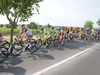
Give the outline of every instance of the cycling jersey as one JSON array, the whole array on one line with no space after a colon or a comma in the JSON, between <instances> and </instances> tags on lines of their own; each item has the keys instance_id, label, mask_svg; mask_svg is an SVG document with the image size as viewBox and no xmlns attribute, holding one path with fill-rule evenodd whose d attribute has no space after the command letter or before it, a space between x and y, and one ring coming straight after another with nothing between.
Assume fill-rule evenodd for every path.
<instances>
[{"instance_id":1,"label":"cycling jersey","mask_svg":"<svg viewBox=\"0 0 100 75\"><path fill-rule=\"evenodd\" d=\"M26 35L30 36L31 38L33 34L31 30L27 28L26 28L21 31L23 31L27 34Z\"/></svg>"},{"instance_id":2,"label":"cycling jersey","mask_svg":"<svg viewBox=\"0 0 100 75\"><path fill-rule=\"evenodd\" d=\"M45 36L45 38L48 38L50 36L48 31L47 30L43 30L45 31L43 32Z\"/></svg>"},{"instance_id":3,"label":"cycling jersey","mask_svg":"<svg viewBox=\"0 0 100 75\"><path fill-rule=\"evenodd\" d=\"M55 31L54 34L54 36L58 33Z\"/></svg>"},{"instance_id":4,"label":"cycling jersey","mask_svg":"<svg viewBox=\"0 0 100 75\"><path fill-rule=\"evenodd\" d=\"M100 34L100 29L96 31L98 32L96 33Z\"/></svg>"},{"instance_id":5,"label":"cycling jersey","mask_svg":"<svg viewBox=\"0 0 100 75\"><path fill-rule=\"evenodd\" d=\"M44 30L43 34L44 32L44 35L49 35L49 32L46 30Z\"/></svg>"},{"instance_id":6,"label":"cycling jersey","mask_svg":"<svg viewBox=\"0 0 100 75\"><path fill-rule=\"evenodd\" d=\"M65 33L62 29L59 34L60 36L64 37L64 33Z\"/></svg>"},{"instance_id":7,"label":"cycling jersey","mask_svg":"<svg viewBox=\"0 0 100 75\"><path fill-rule=\"evenodd\" d=\"M86 29L85 31L89 36L90 32L90 29Z\"/></svg>"},{"instance_id":8,"label":"cycling jersey","mask_svg":"<svg viewBox=\"0 0 100 75\"><path fill-rule=\"evenodd\" d=\"M95 34L96 34L96 30L94 29L92 29L92 33Z\"/></svg>"}]
</instances>

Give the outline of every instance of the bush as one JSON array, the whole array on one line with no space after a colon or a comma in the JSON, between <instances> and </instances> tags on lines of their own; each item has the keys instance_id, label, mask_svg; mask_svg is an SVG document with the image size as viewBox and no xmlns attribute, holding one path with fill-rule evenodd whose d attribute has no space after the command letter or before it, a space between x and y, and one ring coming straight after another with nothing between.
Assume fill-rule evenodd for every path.
<instances>
[{"instance_id":1,"label":"bush","mask_svg":"<svg viewBox=\"0 0 100 75\"><path fill-rule=\"evenodd\" d=\"M11 29L9 28L0 28L0 32L4 35L10 35L11 33ZM21 30L19 29L14 29L14 34L18 34Z\"/></svg>"},{"instance_id":2,"label":"bush","mask_svg":"<svg viewBox=\"0 0 100 75\"><path fill-rule=\"evenodd\" d=\"M38 26L35 22L31 22L27 27L31 29L37 29L38 27Z\"/></svg>"}]
</instances>

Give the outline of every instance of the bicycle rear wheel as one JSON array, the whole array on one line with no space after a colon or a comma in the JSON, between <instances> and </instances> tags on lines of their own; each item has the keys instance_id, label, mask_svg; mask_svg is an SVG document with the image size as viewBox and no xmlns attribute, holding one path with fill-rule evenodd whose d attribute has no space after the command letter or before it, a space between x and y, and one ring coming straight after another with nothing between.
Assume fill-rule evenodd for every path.
<instances>
[{"instance_id":1,"label":"bicycle rear wheel","mask_svg":"<svg viewBox=\"0 0 100 75\"><path fill-rule=\"evenodd\" d=\"M0 47L0 63L1 63L7 59L9 54L8 50L6 49L8 48Z\"/></svg>"},{"instance_id":2,"label":"bicycle rear wheel","mask_svg":"<svg viewBox=\"0 0 100 75\"><path fill-rule=\"evenodd\" d=\"M28 46L26 47L29 51L29 52L33 53L37 50L36 46L36 42L33 38L30 42L29 40Z\"/></svg>"},{"instance_id":3,"label":"bicycle rear wheel","mask_svg":"<svg viewBox=\"0 0 100 75\"><path fill-rule=\"evenodd\" d=\"M36 41L36 45L35 45L38 50L42 45L42 41L43 40L39 39L37 40Z\"/></svg>"},{"instance_id":4,"label":"bicycle rear wheel","mask_svg":"<svg viewBox=\"0 0 100 75\"><path fill-rule=\"evenodd\" d=\"M61 46L64 46L66 42L66 41L63 37L63 41L61 42Z\"/></svg>"},{"instance_id":5,"label":"bicycle rear wheel","mask_svg":"<svg viewBox=\"0 0 100 75\"><path fill-rule=\"evenodd\" d=\"M51 39L49 38L48 37L47 42L48 46L52 45L51 44Z\"/></svg>"},{"instance_id":6,"label":"bicycle rear wheel","mask_svg":"<svg viewBox=\"0 0 100 75\"><path fill-rule=\"evenodd\" d=\"M56 35L53 43L53 45L56 47L59 45L58 38Z\"/></svg>"},{"instance_id":7,"label":"bicycle rear wheel","mask_svg":"<svg viewBox=\"0 0 100 75\"><path fill-rule=\"evenodd\" d=\"M16 42L15 43L11 45L14 47L11 47L11 54L14 56L18 56L22 53L23 49L23 48L20 43Z\"/></svg>"}]
</instances>

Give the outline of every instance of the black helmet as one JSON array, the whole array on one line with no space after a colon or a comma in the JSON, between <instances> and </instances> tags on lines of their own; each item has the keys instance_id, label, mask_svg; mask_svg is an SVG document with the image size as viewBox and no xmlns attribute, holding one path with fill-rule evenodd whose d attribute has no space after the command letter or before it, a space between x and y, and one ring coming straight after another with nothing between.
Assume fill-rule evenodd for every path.
<instances>
[{"instance_id":1,"label":"black helmet","mask_svg":"<svg viewBox=\"0 0 100 75\"><path fill-rule=\"evenodd\" d=\"M41 30L45 29L43 28L42 26Z\"/></svg>"},{"instance_id":2,"label":"black helmet","mask_svg":"<svg viewBox=\"0 0 100 75\"><path fill-rule=\"evenodd\" d=\"M25 27L24 23L23 25L22 23L21 27Z\"/></svg>"}]
</instances>

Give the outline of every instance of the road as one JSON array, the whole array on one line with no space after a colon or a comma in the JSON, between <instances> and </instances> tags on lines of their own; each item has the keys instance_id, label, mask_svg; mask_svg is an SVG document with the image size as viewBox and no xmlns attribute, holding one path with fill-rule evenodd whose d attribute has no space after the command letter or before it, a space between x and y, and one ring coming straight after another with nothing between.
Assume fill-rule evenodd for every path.
<instances>
[{"instance_id":1,"label":"road","mask_svg":"<svg viewBox=\"0 0 100 75\"><path fill-rule=\"evenodd\" d=\"M61 66L55 69L54 69L51 71L47 73L44 74L47 75L100 75L100 44L96 45L93 49L92 47L92 50L74 59L70 61L65 64L64 64Z\"/></svg>"},{"instance_id":2,"label":"road","mask_svg":"<svg viewBox=\"0 0 100 75\"><path fill-rule=\"evenodd\" d=\"M55 47L51 46L49 48L42 48L38 50L38 52L35 53L35 55L32 55L29 52L24 52L19 56L18 57L14 57L14 56L9 56L9 58L4 63L0 64L0 75L31 75L56 63L59 62L69 57L71 57L72 55L75 55L77 53L81 52L82 51L90 47L94 46L96 43L83 43L84 42L74 41L74 42L68 42L68 43L66 43L66 45L63 48L62 46L57 47L56 49ZM79 62L78 59L77 62L76 62L76 60L73 60L73 63L71 65L74 65L74 64L76 65L77 64L77 65L83 65L84 66L83 64L81 64L82 62L80 62L79 64L77 64L77 62ZM85 62L85 64L87 64L84 59L84 58L80 58L84 60L83 62ZM71 70L73 70L71 67L69 70L71 71ZM56 74L51 74L51 75L56 75ZM85 56L87 59L89 55L87 57ZM74 61L76 62L76 64L74 63ZM50 73L52 73L56 72L56 71ZM76 70L75 67L74 70ZM63 75L63 74L60 74L60 75ZM91 66L91 65L93 66L92 64L90 65ZM91 54L90 56L92 56ZM65 73L64 75L66 75ZM77 75L79 75L78 73ZM93 60L91 59L91 60ZM100 61L98 60L98 61ZM97 50L98 51L98 50ZM98 63L97 63L98 64ZM95 65L96 66L96 65ZM80 67L79 68L80 68ZM60 69L60 68L59 68ZM57 74L58 75L58 74ZM86 75L86 74L85 75Z\"/></svg>"}]
</instances>

